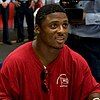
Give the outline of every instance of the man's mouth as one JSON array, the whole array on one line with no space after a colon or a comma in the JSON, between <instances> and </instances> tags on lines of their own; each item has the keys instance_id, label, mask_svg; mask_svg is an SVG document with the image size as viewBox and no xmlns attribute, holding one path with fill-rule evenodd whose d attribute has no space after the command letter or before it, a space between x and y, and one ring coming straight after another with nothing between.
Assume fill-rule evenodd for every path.
<instances>
[{"instance_id":1,"label":"man's mouth","mask_svg":"<svg viewBox=\"0 0 100 100\"><path fill-rule=\"evenodd\" d=\"M64 38L62 37L57 37L56 39L57 43L61 43L59 44L64 43Z\"/></svg>"}]
</instances>

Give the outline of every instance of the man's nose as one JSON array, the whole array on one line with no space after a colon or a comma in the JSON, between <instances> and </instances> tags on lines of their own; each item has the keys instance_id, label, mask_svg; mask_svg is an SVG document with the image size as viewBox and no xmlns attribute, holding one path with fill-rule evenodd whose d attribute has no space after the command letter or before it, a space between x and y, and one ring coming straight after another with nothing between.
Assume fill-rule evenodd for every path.
<instances>
[{"instance_id":1,"label":"man's nose","mask_svg":"<svg viewBox=\"0 0 100 100\"><path fill-rule=\"evenodd\" d=\"M59 26L58 29L58 33L63 33L65 31L63 27L64 26Z\"/></svg>"}]
</instances>

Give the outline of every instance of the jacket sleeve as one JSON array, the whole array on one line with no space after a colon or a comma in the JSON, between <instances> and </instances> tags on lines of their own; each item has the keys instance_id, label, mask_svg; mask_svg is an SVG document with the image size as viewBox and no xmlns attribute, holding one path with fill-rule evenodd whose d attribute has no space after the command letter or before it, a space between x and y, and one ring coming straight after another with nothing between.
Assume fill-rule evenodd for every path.
<instances>
[{"instance_id":1,"label":"jacket sleeve","mask_svg":"<svg viewBox=\"0 0 100 100\"><path fill-rule=\"evenodd\" d=\"M13 69L13 64L10 63L12 62L8 63L6 61L5 65L4 63L0 71L0 100L18 100L19 91L18 78L16 75L16 69ZM16 68L15 66L14 68Z\"/></svg>"},{"instance_id":2,"label":"jacket sleeve","mask_svg":"<svg viewBox=\"0 0 100 100\"><path fill-rule=\"evenodd\" d=\"M75 100L88 100L86 98L92 93L100 93L100 84L96 82L96 81L93 76L89 67L87 63L84 59L80 57L79 59L78 57L78 59L74 61L73 68L73 73L72 71L73 75L72 83L71 83L73 87L72 93L73 97L72 99Z\"/></svg>"},{"instance_id":3,"label":"jacket sleeve","mask_svg":"<svg viewBox=\"0 0 100 100\"><path fill-rule=\"evenodd\" d=\"M4 76L1 72L0 74L0 100L12 100L9 95L8 90L10 86L8 86L9 83L8 82L5 77L5 79L4 80Z\"/></svg>"}]
</instances>

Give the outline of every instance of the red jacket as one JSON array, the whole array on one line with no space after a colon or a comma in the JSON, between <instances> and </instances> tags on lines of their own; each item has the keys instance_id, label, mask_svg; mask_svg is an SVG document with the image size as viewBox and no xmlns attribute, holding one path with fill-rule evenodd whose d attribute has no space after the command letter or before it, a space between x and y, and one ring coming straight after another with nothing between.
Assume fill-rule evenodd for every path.
<instances>
[{"instance_id":1,"label":"red jacket","mask_svg":"<svg viewBox=\"0 0 100 100\"><path fill-rule=\"evenodd\" d=\"M49 92L48 93L44 93L41 87L42 80L41 80L40 76L43 69L43 66L32 47L32 43L31 42L23 45L11 53L5 60L1 69L0 80L0 100L4 99L7 100L85 100L86 97L92 92L100 92L100 86L95 80L92 76L92 75L87 63L86 62L80 55L70 49L65 45L64 46L61 50L58 57L52 62L46 66L48 71L48 75L46 79L49 90Z\"/></svg>"}]
</instances>

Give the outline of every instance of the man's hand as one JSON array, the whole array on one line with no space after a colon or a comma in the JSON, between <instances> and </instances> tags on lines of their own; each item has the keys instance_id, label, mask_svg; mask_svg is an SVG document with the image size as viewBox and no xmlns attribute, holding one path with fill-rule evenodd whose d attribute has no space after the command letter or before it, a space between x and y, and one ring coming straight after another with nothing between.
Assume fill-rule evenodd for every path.
<instances>
[{"instance_id":1,"label":"man's hand","mask_svg":"<svg viewBox=\"0 0 100 100\"><path fill-rule=\"evenodd\" d=\"M6 2L2 2L2 5L5 9L7 7L8 3Z\"/></svg>"},{"instance_id":2,"label":"man's hand","mask_svg":"<svg viewBox=\"0 0 100 100\"><path fill-rule=\"evenodd\" d=\"M14 3L16 7L19 7L21 3L19 1L15 1Z\"/></svg>"},{"instance_id":3,"label":"man's hand","mask_svg":"<svg viewBox=\"0 0 100 100\"><path fill-rule=\"evenodd\" d=\"M34 11L35 4L36 3L32 0L30 4L29 8L32 8Z\"/></svg>"}]
</instances>

